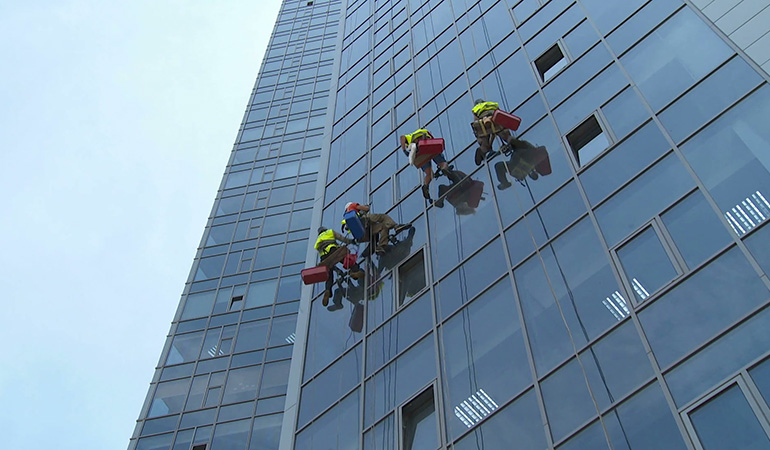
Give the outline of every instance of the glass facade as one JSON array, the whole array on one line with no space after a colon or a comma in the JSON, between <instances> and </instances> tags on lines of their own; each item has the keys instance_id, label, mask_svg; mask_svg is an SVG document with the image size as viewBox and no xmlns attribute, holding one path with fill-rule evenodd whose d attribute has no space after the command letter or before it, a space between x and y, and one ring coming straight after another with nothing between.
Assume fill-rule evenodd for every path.
<instances>
[{"instance_id":1,"label":"glass facade","mask_svg":"<svg viewBox=\"0 0 770 450\"><path fill-rule=\"evenodd\" d=\"M770 128L770 77L696 5L678 0L399 0L285 1L204 236L129 448L133 450L175 449L387 450L767 448L770 442L770 278ZM322 306L322 284L302 286L299 270L316 265L315 230L321 225L337 229L346 202L360 202L414 228L397 236L383 255L356 246L366 278L338 283L330 307ZM496 102L523 119L515 136L548 152L529 162L523 150L500 154L477 166L471 109L478 98ZM447 142L444 155L462 181L438 177L429 185L434 204L422 198L420 173L399 149L399 136L424 127Z\"/></svg>"}]
</instances>

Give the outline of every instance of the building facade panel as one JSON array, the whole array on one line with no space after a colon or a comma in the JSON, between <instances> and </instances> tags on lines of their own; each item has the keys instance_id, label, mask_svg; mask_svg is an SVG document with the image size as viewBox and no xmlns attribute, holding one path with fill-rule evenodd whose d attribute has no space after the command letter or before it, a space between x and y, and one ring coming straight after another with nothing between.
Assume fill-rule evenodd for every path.
<instances>
[{"instance_id":1,"label":"building facade panel","mask_svg":"<svg viewBox=\"0 0 770 450\"><path fill-rule=\"evenodd\" d=\"M485 449L709 448L717 437L705 430L720 420L720 404L741 408L745 434L721 433L736 448L768 439L770 408L764 392L770 344L764 336L770 301L767 219L770 215L770 137L763 120L770 115L769 77L761 68L763 4L751 1L447 0L286 1L283 5L232 156L130 448L297 449ZM343 276L324 307L324 285L301 286L298 273L318 260L312 246L318 225L337 229L347 202L360 202L413 227L396 235L381 254L365 243L351 246L366 274L360 281ZM522 118L516 151L476 164L477 141L470 125L476 98L494 102ZM399 137L420 127L443 139L454 178L439 176L428 185L432 202L423 198L422 176L400 149Z\"/></svg>"}]
</instances>

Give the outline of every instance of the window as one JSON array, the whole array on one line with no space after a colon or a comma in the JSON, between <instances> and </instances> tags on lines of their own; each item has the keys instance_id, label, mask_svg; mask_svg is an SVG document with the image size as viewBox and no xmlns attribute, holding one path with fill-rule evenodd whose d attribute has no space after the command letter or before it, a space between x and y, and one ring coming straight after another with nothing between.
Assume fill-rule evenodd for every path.
<instances>
[{"instance_id":1,"label":"window","mask_svg":"<svg viewBox=\"0 0 770 450\"><path fill-rule=\"evenodd\" d=\"M198 445L196 445L191 449L194 450L207 450L207 444L202 444Z\"/></svg>"},{"instance_id":2,"label":"window","mask_svg":"<svg viewBox=\"0 0 770 450\"><path fill-rule=\"evenodd\" d=\"M401 411L402 417L402 432L401 441L403 450L431 450L436 449L439 445L437 430L437 422L433 390L432 386L404 405Z\"/></svg>"},{"instance_id":3,"label":"window","mask_svg":"<svg viewBox=\"0 0 770 450\"><path fill-rule=\"evenodd\" d=\"M559 72L562 68L566 66L568 62L558 43L555 44L543 54L535 60L535 65L542 81L545 82L547 81Z\"/></svg>"},{"instance_id":4,"label":"window","mask_svg":"<svg viewBox=\"0 0 770 450\"><path fill-rule=\"evenodd\" d=\"M567 140L572 151L579 166L582 166L594 158L609 146L609 140L602 129L596 116L592 115L571 132L567 136Z\"/></svg>"},{"instance_id":5,"label":"window","mask_svg":"<svg viewBox=\"0 0 770 450\"><path fill-rule=\"evenodd\" d=\"M230 304L229 311L238 310L242 309L241 308L243 303L244 297L243 295L239 295L231 298L231 302Z\"/></svg>"},{"instance_id":6,"label":"window","mask_svg":"<svg viewBox=\"0 0 770 450\"><path fill-rule=\"evenodd\" d=\"M424 255L421 249L398 268L399 289L398 306L405 304L426 286L426 280L424 264Z\"/></svg>"},{"instance_id":7,"label":"window","mask_svg":"<svg viewBox=\"0 0 770 450\"><path fill-rule=\"evenodd\" d=\"M638 302L642 302L677 276L679 272L672 262L653 225L649 226L617 250L617 254L627 281L631 287Z\"/></svg>"},{"instance_id":8,"label":"window","mask_svg":"<svg viewBox=\"0 0 770 450\"><path fill-rule=\"evenodd\" d=\"M731 449L735 448L748 449L768 448L770 444L770 426L760 411L762 400L753 396L749 387L752 381L740 376L727 384L713 396L696 404L683 413L686 425L694 439L701 444L701 448L712 449Z\"/></svg>"}]
</instances>

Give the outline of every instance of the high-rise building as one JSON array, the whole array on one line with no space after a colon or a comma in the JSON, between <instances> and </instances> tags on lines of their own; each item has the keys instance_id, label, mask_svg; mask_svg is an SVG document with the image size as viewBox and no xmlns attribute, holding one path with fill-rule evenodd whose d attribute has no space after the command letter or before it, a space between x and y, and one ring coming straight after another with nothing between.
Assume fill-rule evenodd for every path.
<instances>
[{"instance_id":1,"label":"high-rise building","mask_svg":"<svg viewBox=\"0 0 770 450\"><path fill-rule=\"evenodd\" d=\"M285 0L200 246L130 445L131 450L249 449L254 450L629 449L770 448L770 231L770 76L770 5L767 1L703 0ZM322 305L323 284L302 286L299 270L316 265L316 229L321 225L338 230L346 202L359 202L414 227L397 235L382 255L353 246L366 273L365 279L339 278L328 308ZM499 154L477 166L472 110L477 99L496 102L522 119L517 138L545 149L550 160L520 141L513 154ZM423 127L447 142L444 154L461 180L438 177L429 185L434 204L423 199L421 174L401 151L398 137Z\"/></svg>"}]
</instances>

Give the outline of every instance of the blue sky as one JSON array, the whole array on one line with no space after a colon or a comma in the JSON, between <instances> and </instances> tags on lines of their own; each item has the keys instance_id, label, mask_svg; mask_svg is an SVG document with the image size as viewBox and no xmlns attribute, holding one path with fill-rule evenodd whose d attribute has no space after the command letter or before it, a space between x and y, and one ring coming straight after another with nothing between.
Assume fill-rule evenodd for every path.
<instances>
[{"instance_id":1,"label":"blue sky","mask_svg":"<svg viewBox=\"0 0 770 450\"><path fill-rule=\"evenodd\" d=\"M62 0L30 2L0 2L0 187L4 193L0 226L0 319L4 358L0 366L0 421L3 425L4 449L126 449L199 242L281 3L276 0L169 0L118 2Z\"/></svg>"}]
</instances>

